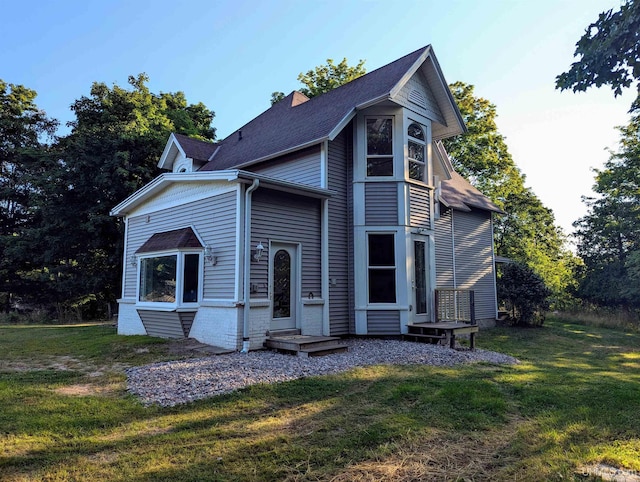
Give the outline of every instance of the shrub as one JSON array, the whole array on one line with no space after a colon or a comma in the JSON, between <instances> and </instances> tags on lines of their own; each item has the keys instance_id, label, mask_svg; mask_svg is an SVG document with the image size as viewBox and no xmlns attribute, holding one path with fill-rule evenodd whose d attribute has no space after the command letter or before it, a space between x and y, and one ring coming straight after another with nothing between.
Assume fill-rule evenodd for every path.
<instances>
[{"instance_id":1,"label":"shrub","mask_svg":"<svg viewBox=\"0 0 640 482\"><path fill-rule=\"evenodd\" d=\"M546 287L541 277L530 268L521 264L515 263L502 266L497 282L498 297L500 304L506 308L509 313L510 319L513 324L527 326L541 326L544 321L545 314L549 307L548 298L552 292Z\"/></svg>"}]
</instances>

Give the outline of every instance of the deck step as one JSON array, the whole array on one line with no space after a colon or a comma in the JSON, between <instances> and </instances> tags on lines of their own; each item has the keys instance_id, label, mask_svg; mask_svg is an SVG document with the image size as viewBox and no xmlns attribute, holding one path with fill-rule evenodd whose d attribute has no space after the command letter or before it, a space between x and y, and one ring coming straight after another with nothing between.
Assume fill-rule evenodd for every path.
<instances>
[{"instance_id":1,"label":"deck step","mask_svg":"<svg viewBox=\"0 0 640 482\"><path fill-rule=\"evenodd\" d=\"M348 346L341 344L336 344L334 345L329 345L320 347L312 348L308 348L301 350L297 352L297 356L302 357L313 357L329 355L330 354L348 352Z\"/></svg>"},{"instance_id":2,"label":"deck step","mask_svg":"<svg viewBox=\"0 0 640 482\"><path fill-rule=\"evenodd\" d=\"M348 348L339 337L314 336L299 335L275 336L271 335L264 343L265 348L296 354L307 353L300 356L320 356L325 354L336 353L340 351L346 351Z\"/></svg>"},{"instance_id":3,"label":"deck step","mask_svg":"<svg viewBox=\"0 0 640 482\"><path fill-rule=\"evenodd\" d=\"M300 329L294 329L296 328L293 329L271 330L267 331L267 336L279 337L294 336L302 334Z\"/></svg>"}]
</instances>

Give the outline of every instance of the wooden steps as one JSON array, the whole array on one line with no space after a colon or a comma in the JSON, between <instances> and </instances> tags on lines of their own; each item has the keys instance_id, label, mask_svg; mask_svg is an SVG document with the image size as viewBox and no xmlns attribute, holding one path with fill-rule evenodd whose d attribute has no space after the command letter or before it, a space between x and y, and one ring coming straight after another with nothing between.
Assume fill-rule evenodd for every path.
<instances>
[{"instance_id":1,"label":"wooden steps","mask_svg":"<svg viewBox=\"0 0 640 482\"><path fill-rule=\"evenodd\" d=\"M475 336L479 329L478 324L472 324L452 322L439 322L435 323L420 323L408 325L408 333L403 335L404 339L415 341L420 341L443 345L449 345L450 348L455 348L455 337L459 335L469 335L470 341L470 347L473 351L475 347Z\"/></svg>"},{"instance_id":2,"label":"wooden steps","mask_svg":"<svg viewBox=\"0 0 640 482\"><path fill-rule=\"evenodd\" d=\"M295 354L301 357L310 357L321 356L348 351L348 347L339 337L315 336L311 336L301 335L297 333L293 334L284 334L280 332L272 332L264 343L264 347L274 350L287 353Z\"/></svg>"}]
</instances>

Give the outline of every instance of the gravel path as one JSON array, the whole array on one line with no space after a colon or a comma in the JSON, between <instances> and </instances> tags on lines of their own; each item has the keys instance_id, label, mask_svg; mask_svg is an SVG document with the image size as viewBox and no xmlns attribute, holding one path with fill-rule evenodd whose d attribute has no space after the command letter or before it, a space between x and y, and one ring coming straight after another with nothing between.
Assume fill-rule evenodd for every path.
<instances>
[{"instance_id":1,"label":"gravel path","mask_svg":"<svg viewBox=\"0 0 640 482\"><path fill-rule=\"evenodd\" d=\"M342 372L354 367L378 364L418 364L440 366L451 366L459 364L482 362L498 364L517 364L518 360L507 355L478 349L474 351L458 351L442 346L404 341L372 339L348 339L349 352L319 357L305 358L263 350L243 354L238 352L201 358L159 363L126 369L128 391L140 398L145 405L157 404L163 406L173 406L234 391L257 383L273 383L312 376Z\"/></svg>"}]
</instances>

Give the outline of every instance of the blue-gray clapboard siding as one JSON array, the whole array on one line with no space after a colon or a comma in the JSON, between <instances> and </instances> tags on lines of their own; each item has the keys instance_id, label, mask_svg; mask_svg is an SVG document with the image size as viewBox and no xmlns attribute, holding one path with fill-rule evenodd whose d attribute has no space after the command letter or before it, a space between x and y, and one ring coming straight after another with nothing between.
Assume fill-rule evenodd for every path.
<instances>
[{"instance_id":1,"label":"blue-gray clapboard siding","mask_svg":"<svg viewBox=\"0 0 640 482\"><path fill-rule=\"evenodd\" d=\"M137 310L148 335L166 338L182 338L187 337L195 317L195 312L186 312L143 310Z\"/></svg>"},{"instance_id":2,"label":"blue-gray clapboard siding","mask_svg":"<svg viewBox=\"0 0 640 482\"><path fill-rule=\"evenodd\" d=\"M315 146L291 155L284 156L280 158L262 163L251 168L251 171L284 180L317 187L321 187L321 159L319 146Z\"/></svg>"},{"instance_id":3,"label":"blue-gray clapboard siding","mask_svg":"<svg viewBox=\"0 0 640 482\"><path fill-rule=\"evenodd\" d=\"M429 86L426 77L419 69L404 86L394 99L397 102L405 107L418 113L430 119L435 120L442 124L445 124L443 116L436 100Z\"/></svg>"},{"instance_id":4,"label":"blue-gray clapboard siding","mask_svg":"<svg viewBox=\"0 0 640 482\"><path fill-rule=\"evenodd\" d=\"M409 207L410 225L415 227L430 228L430 191L428 188L411 184L409 186L409 192L410 202Z\"/></svg>"},{"instance_id":5,"label":"blue-gray clapboard siding","mask_svg":"<svg viewBox=\"0 0 640 482\"><path fill-rule=\"evenodd\" d=\"M441 209L440 218L435 220L435 249L436 271L436 288L454 288L454 274L453 270L454 264L453 256L452 219L452 210L446 208L442 205Z\"/></svg>"},{"instance_id":6,"label":"blue-gray clapboard siding","mask_svg":"<svg viewBox=\"0 0 640 482\"><path fill-rule=\"evenodd\" d=\"M193 226L205 244L210 244L215 250L217 257L216 267L204 262L204 290L203 297L207 299L233 299L235 292L236 226L236 203L237 193L233 191L197 201L130 218L127 234L127 243L124 294L126 298L135 298L137 285L137 268L128 263L129 257L148 239L155 233L168 231L182 227Z\"/></svg>"},{"instance_id":7,"label":"blue-gray clapboard siding","mask_svg":"<svg viewBox=\"0 0 640 482\"><path fill-rule=\"evenodd\" d=\"M268 271L269 261L268 244L270 240L281 242L301 243L302 253L302 264L301 268L302 278L302 296L306 298L312 292L314 297L321 297L321 228L320 221L321 201L291 194L260 188L253 192L252 207L251 247L255 247L260 241L265 249L262 259L259 263L251 263L251 283L258 289L251 294L251 298L266 298L268 294Z\"/></svg>"},{"instance_id":8,"label":"blue-gray clapboard siding","mask_svg":"<svg viewBox=\"0 0 640 482\"><path fill-rule=\"evenodd\" d=\"M349 334L353 328L354 323L353 300L353 252L352 229L353 220L352 205L352 135L353 126L351 124L329 143L328 154L328 188L336 193L328 200L329 248L329 278L336 281L329 285L329 302L330 334L334 336Z\"/></svg>"},{"instance_id":9,"label":"blue-gray clapboard siding","mask_svg":"<svg viewBox=\"0 0 640 482\"><path fill-rule=\"evenodd\" d=\"M455 241L455 260L457 288L464 289L471 289L475 291L475 308L477 320L495 320L496 315L494 271L494 267L492 250L491 213L484 211L475 211L469 212L453 211L453 221Z\"/></svg>"},{"instance_id":10,"label":"blue-gray clapboard siding","mask_svg":"<svg viewBox=\"0 0 640 482\"><path fill-rule=\"evenodd\" d=\"M400 321L400 312L393 310L385 310L381 311L367 311L367 334L372 335L397 335L401 334Z\"/></svg>"},{"instance_id":11,"label":"blue-gray clapboard siding","mask_svg":"<svg viewBox=\"0 0 640 482\"><path fill-rule=\"evenodd\" d=\"M397 183L393 182L373 182L365 184L365 221L367 225L398 225L398 192Z\"/></svg>"}]
</instances>

